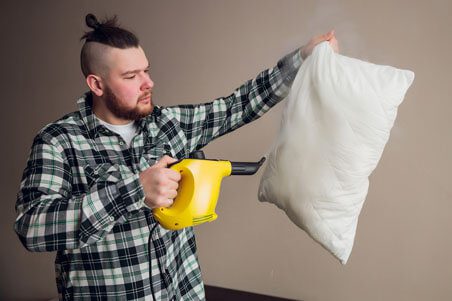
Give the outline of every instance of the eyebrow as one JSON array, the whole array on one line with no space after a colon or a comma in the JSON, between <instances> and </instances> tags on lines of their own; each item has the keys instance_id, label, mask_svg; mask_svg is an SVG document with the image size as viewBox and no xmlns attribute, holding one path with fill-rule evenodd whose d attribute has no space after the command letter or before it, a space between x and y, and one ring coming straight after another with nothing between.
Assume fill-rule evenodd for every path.
<instances>
[{"instance_id":1,"label":"eyebrow","mask_svg":"<svg viewBox=\"0 0 452 301\"><path fill-rule=\"evenodd\" d=\"M125 76L125 75L138 73L143 69L137 69L133 70L127 71L121 74L121 76ZM149 69L150 67L150 66L149 62L147 66L144 70Z\"/></svg>"}]
</instances>

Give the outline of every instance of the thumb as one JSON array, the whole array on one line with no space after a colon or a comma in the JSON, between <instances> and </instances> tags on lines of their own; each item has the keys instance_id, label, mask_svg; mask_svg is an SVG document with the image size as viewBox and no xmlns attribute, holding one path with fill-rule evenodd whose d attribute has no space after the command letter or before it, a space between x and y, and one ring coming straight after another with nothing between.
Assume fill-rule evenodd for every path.
<instances>
[{"instance_id":1,"label":"thumb","mask_svg":"<svg viewBox=\"0 0 452 301\"><path fill-rule=\"evenodd\" d=\"M167 155L165 155L153 166L160 167L164 167L164 168L168 166L168 165L177 161L176 159L171 157Z\"/></svg>"},{"instance_id":2,"label":"thumb","mask_svg":"<svg viewBox=\"0 0 452 301\"><path fill-rule=\"evenodd\" d=\"M332 30L327 33L323 35L323 40L329 41L330 40L334 37L335 33L335 30L334 29Z\"/></svg>"}]
</instances>

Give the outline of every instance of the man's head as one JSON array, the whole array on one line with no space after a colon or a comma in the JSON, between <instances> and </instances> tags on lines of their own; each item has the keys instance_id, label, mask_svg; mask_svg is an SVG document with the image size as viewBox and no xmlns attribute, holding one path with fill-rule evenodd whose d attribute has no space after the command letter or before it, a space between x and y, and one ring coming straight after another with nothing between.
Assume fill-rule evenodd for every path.
<instances>
[{"instance_id":1,"label":"man's head","mask_svg":"<svg viewBox=\"0 0 452 301\"><path fill-rule=\"evenodd\" d=\"M116 23L116 18L108 19L100 24L93 15L89 14L86 17L86 24L94 30L85 33L81 40L86 39L81 51L81 67L87 83L93 94L93 109L96 115L107 122L115 124L123 124L146 116L151 113L153 108L151 98L153 83L149 75L149 63L143 50L139 45L138 38L132 33L119 27Z\"/></svg>"}]
</instances>

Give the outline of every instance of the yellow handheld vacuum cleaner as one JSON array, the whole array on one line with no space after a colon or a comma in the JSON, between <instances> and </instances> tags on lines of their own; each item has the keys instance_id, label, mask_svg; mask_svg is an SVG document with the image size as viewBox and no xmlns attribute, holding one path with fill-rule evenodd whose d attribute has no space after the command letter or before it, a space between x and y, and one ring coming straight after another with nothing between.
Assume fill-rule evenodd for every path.
<instances>
[{"instance_id":1,"label":"yellow handheld vacuum cleaner","mask_svg":"<svg viewBox=\"0 0 452 301\"><path fill-rule=\"evenodd\" d=\"M172 206L168 208L157 208L153 209L154 216L157 220L164 228L172 230L178 230L187 227L197 225L215 220L217 217L215 210L220 190L221 182L224 177L231 175L251 175L256 173L265 160L265 156L258 162L234 162L223 160L219 160L205 159L203 151L196 151L187 159L179 160L168 167L182 174L177 195Z\"/></svg>"}]
</instances>

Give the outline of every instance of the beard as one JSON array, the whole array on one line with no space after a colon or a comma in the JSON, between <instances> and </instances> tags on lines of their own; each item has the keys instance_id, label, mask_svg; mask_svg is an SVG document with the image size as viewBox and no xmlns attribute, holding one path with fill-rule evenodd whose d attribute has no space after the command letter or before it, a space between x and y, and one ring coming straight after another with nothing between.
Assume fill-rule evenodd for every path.
<instances>
[{"instance_id":1,"label":"beard","mask_svg":"<svg viewBox=\"0 0 452 301\"><path fill-rule=\"evenodd\" d=\"M137 103L134 108L129 108L124 105L125 101L123 101L118 97L114 93L108 86L105 89L106 106L115 116L122 119L131 120L137 121L147 116L152 113L153 109L152 99L150 91L144 93L138 97ZM151 97L150 104L145 106L141 106L138 102L141 98L142 99L147 97Z\"/></svg>"}]
</instances>

